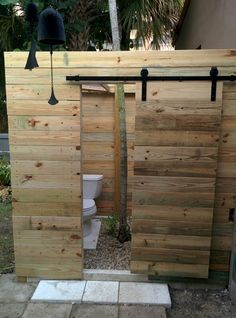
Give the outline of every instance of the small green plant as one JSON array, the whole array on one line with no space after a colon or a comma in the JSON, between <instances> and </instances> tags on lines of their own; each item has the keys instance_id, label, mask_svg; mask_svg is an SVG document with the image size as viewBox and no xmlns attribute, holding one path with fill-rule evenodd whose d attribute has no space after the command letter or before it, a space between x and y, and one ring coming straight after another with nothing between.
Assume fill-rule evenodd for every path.
<instances>
[{"instance_id":1,"label":"small green plant","mask_svg":"<svg viewBox=\"0 0 236 318\"><path fill-rule=\"evenodd\" d=\"M117 214L113 214L112 216L108 216L107 218L103 220L104 229L105 233L114 237L117 238L119 233L119 215ZM128 241L131 240L131 231L129 223L130 223L129 220L128 222L123 230L124 231L126 235L126 240L124 241Z\"/></svg>"},{"instance_id":2,"label":"small green plant","mask_svg":"<svg viewBox=\"0 0 236 318\"><path fill-rule=\"evenodd\" d=\"M11 175L10 166L6 158L7 157L3 157L0 161L0 185L5 186L9 186L11 182Z\"/></svg>"},{"instance_id":3,"label":"small green plant","mask_svg":"<svg viewBox=\"0 0 236 318\"><path fill-rule=\"evenodd\" d=\"M131 229L129 224L127 223L124 227L123 234L125 234L125 238L127 238L123 241L130 241L131 239Z\"/></svg>"},{"instance_id":4,"label":"small green plant","mask_svg":"<svg viewBox=\"0 0 236 318\"><path fill-rule=\"evenodd\" d=\"M114 237L116 237L118 232L118 226L119 218L117 214L113 214L112 216L109 216L105 219L103 221L105 233Z\"/></svg>"}]
</instances>

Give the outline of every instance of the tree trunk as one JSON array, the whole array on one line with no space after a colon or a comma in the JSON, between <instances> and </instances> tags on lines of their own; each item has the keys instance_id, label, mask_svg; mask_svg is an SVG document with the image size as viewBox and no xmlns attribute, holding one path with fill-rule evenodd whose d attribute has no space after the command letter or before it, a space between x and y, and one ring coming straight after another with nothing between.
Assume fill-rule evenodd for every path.
<instances>
[{"instance_id":1,"label":"tree trunk","mask_svg":"<svg viewBox=\"0 0 236 318\"><path fill-rule=\"evenodd\" d=\"M6 102L5 81L4 57L3 50L0 49L0 133L7 133L8 129L7 111L6 108Z\"/></svg>"},{"instance_id":2,"label":"tree trunk","mask_svg":"<svg viewBox=\"0 0 236 318\"><path fill-rule=\"evenodd\" d=\"M89 21L93 15L95 7L94 5L94 1L92 0L79 0L81 1L77 1L75 5L71 8L71 12L69 14L69 19L71 23L75 23L75 21L79 19L81 26L81 31L73 31L69 32L68 45L69 50L72 51L87 51L88 47L89 47L90 25Z\"/></svg>"},{"instance_id":3,"label":"tree trunk","mask_svg":"<svg viewBox=\"0 0 236 318\"><path fill-rule=\"evenodd\" d=\"M127 168L127 147L126 124L125 103L124 84L118 84L116 88L116 92L118 100L119 113L120 133L120 168L121 172L120 181L120 188L121 192L120 197L119 222L119 226L118 241L123 242L129 240L130 236L127 230ZM116 0L109 0L109 9L111 25L112 33L113 46L113 50L120 51L120 40L119 29Z\"/></svg>"},{"instance_id":4,"label":"tree trunk","mask_svg":"<svg viewBox=\"0 0 236 318\"><path fill-rule=\"evenodd\" d=\"M111 26L112 34L113 50L115 51L119 51L120 49L120 42L119 27L118 20L117 7L116 0L109 0L109 10Z\"/></svg>"}]
</instances>

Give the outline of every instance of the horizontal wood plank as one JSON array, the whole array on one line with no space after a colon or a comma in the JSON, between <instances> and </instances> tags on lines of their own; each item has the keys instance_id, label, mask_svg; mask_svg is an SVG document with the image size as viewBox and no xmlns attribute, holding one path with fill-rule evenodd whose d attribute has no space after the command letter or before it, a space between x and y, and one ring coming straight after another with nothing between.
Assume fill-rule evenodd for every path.
<instances>
[{"instance_id":1,"label":"horizontal wood plank","mask_svg":"<svg viewBox=\"0 0 236 318\"><path fill-rule=\"evenodd\" d=\"M104 68L104 61L106 61L106 68L127 68L129 71L129 68L138 67L139 71L138 75L140 75L140 68L151 67L156 67L158 73L160 67L207 67L211 68L214 65L228 67L233 67L236 63L235 50L224 49L222 50L188 50L166 51L137 51L134 58L134 52L129 51L109 52L54 52L53 57L53 61L54 67L62 67L67 68L72 67L79 68L77 67L95 68L97 67ZM28 53L26 52L5 52L5 64L7 68L15 67L24 68ZM37 52L37 57L40 68L46 67L50 68L50 56L49 52ZM29 73L29 71L25 69L25 74Z\"/></svg>"},{"instance_id":2,"label":"horizontal wood plank","mask_svg":"<svg viewBox=\"0 0 236 318\"><path fill-rule=\"evenodd\" d=\"M54 146L76 146L80 147L80 131L71 132L59 131L10 131L9 134L9 141L11 145L38 146L43 146L47 145Z\"/></svg>"}]
</instances>

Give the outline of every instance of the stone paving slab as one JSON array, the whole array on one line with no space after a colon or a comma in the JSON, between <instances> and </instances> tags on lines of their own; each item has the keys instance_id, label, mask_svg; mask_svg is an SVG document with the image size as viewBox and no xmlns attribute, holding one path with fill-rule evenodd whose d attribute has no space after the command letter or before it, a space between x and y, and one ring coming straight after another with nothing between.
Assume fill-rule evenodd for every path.
<instances>
[{"instance_id":1,"label":"stone paving slab","mask_svg":"<svg viewBox=\"0 0 236 318\"><path fill-rule=\"evenodd\" d=\"M132 306L134 305L127 305L129 306L122 305L124 306L120 306L119 313L119 318L166 318L165 308L164 307L156 306L150 306L138 305Z\"/></svg>"},{"instance_id":2,"label":"stone paving slab","mask_svg":"<svg viewBox=\"0 0 236 318\"><path fill-rule=\"evenodd\" d=\"M121 281L119 292L119 304L139 304L160 305L170 309L171 306L171 301L167 284L147 283L122 282Z\"/></svg>"},{"instance_id":3,"label":"stone paving slab","mask_svg":"<svg viewBox=\"0 0 236 318\"><path fill-rule=\"evenodd\" d=\"M33 293L37 285L38 284L30 283L18 283L16 280L16 276L13 274L5 274L0 277L0 303L7 303L22 302L26 302L29 300Z\"/></svg>"},{"instance_id":4,"label":"stone paving slab","mask_svg":"<svg viewBox=\"0 0 236 318\"><path fill-rule=\"evenodd\" d=\"M42 303L29 303L22 317L23 318L69 318L70 316L71 311L72 307L72 304L62 304Z\"/></svg>"},{"instance_id":5,"label":"stone paving slab","mask_svg":"<svg viewBox=\"0 0 236 318\"><path fill-rule=\"evenodd\" d=\"M72 309L71 316L69 317L74 318L118 318L118 306L116 305L104 305L84 304L80 304L78 305L74 305Z\"/></svg>"},{"instance_id":6,"label":"stone paving slab","mask_svg":"<svg viewBox=\"0 0 236 318\"><path fill-rule=\"evenodd\" d=\"M48 280L41 280L31 299L33 301L39 301L58 302L62 301L63 302L81 302L84 291L85 285L86 285L86 281L80 281Z\"/></svg>"},{"instance_id":7,"label":"stone paving slab","mask_svg":"<svg viewBox=\"0 0 236 318\"><path fill-rule=\"evenodd\" d=\"M118 282L102 281L87 281L82 301L84 302L95 303L116 304L118 301L118 296L119 284Z\"/></svg>"},{"instance_id":8,"label":"stone paving slab","mask_svg":"<svg viewBox=\"0 0 236 318\"><path fill-rule=\"evenodd\" d=\"M3 318L21 318L23 313L26 306L26 304L24 303L3 303L5 304L0 304L0 317Z\"/></svg>"},{"instance_id":9,"label":"stone paving slab","mask_svg":"<svg viewBox=\"0 0 236 318\"><path fill-rule=\"evenodd\" d=\"M34 302L41 301L52 302L68 302L103 304L129 304L155 305L164 306L167 308L171 308L171 301L167 284L131 282L98 281L68 281L42 280L39 284L33 295L32 300Z\"/></svg>"}]
</instances>

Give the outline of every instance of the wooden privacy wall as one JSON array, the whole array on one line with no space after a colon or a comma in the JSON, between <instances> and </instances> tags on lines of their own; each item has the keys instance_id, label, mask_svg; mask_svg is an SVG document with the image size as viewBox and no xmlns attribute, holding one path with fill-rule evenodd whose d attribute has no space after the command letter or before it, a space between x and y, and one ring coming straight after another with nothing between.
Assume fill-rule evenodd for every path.
<instances>
[{"instance_id":1,"label":"wooden privacy wall","mask_svg":"<svg viewBox=\"0 0 236 318\"><path fill-rule=\"evenodd\" d=\"M7 103L9 126L9 134L12 181L13 220L16 276L33 276L47 278L60 278L69 279L82 277L83 253L81 219L82 204L81 195L81 144L80 137L81 133L80 112L80 87L67 84L56 85L55 90L56 95L60 102L55 106L49 105L47 101L50 96L50 86L46 80L44 84L40 74L32 84L30 75L34 73L20 68L12 68L7 62L6 66L7 88ZM19 82L11 84L12 69ZM48 67L44 71L48 76Z\"/></svg>"},{"instance_id":2,"label":"wooden privacy wall","mask_svg":"<svg viewBox=\"0 0 236 318\"><path fill-rule=\"evenodd\" d=\"M148 84L147 102L140 102L141 85L138 85L136 94L137 102L135 126L135 148L134 167L133 210L131 261L131 269L135 272L146 272L151 275L179 276L204 278L208 277L211 242L212 221L215 193L215 186L222 103L222 85L218 84L216 103L210 101L210 83L198 82L154 82Z\"/></svg>"},{"instance_id":3,"label":"wooden privacy wall","mask_svg":"<svg viewBox=\"0 0 236 318\"><path fill-rule=\"evenodd\" d=\"M68 236L70 222L74 219L78 222L77 206L80 202L41 202L45 197L40 190L37 197L31 196L36 182L32 181L30 191L19 183L19 166L26 171L21 174L28 176L43 168L35 167L32 162L47 161L47 168L53 176L59 170L64 172L67 168L72 174L74 168L69 163L79 164L80 150L73 151L75 145L80 146L79 139L75 137L78 117L74 117L74 121L63 125L61 132L57 130L56 118L61 116L69 119L71 114L77 113L79 95L78 84L69 85L65 79L65 75L140 75L141 68L148 68L149 74L154 76L183 75L209 75L209 71L212 66L217 66L220 75L236 74L236 50L190 50L162 52L158 51L144 52L53 52L54 68L55 92L61 103L55 107L48 107L47 100L50 95L50 61L48 52L37 52L40 67L31 71L24 70L28 52L5 52L6 75L10 129L13 136L12 141L20 143L11 145L12 160L16 162L13 174L16 178L14 186L14 197L20 201L14 203L14 232L16 251L16 261L17 275L49 277L53 276L64 278L77 276L82 261L79 254L73 259L75 250L80 249L81 240L70 240ZM155 261L135 261L135 270L147 271L147 263L150 264L151 273L182 276L202 276L206 274L207 259L210 251L210 271L229 272L229 260L232 238L232 223L229 219L229 209L235 208L236 148L235 142L236 122L236 91L234 83L224 83L223 96L223 110L219 146L219 157L217 171L213 217L212 238L211 243L208 236L194 236L191 240L184 239L192 235L192 229L189 225L199 225L198 220L206 220L201 231L209 230L211 212L204 214L201 209L203 200L198 200L200 211L197 215L190 210L181 212L181 208L174 211L164 205L164 201L159 203L165 208L158 211L158 222L146 229L151 239L145 240L140 238L135 242L143 251L143 245L149 244L150 248L143 258L153 255L159 250L162 260L158 265L154 265ZM104 191L98 204L101 215L113 212L113 172L112 168L115 150L111 141L116 136L112 137L114 120L112 112L103 104L101 95L95 105L90 95L84 94L85 111L83 120L85 165L84 170L91 173L96 170L95 160L105 176ZM181 173L184 179L188 166L181 168L181 163L177 161L170 169L165 167L164 158L173 158L173 153L168 153L168 148L173 146L176 137L178 147L202 147L213 144L213 148L217 147L217 141L214 137L215 132L211 131L203 132L198 130L199 134L193 129L178 138L180 131L173 129L166 133L166 126L158 127L159 145L165 156L161 158L157 156L162 168L157 170L161 177L176 177L170 173ZM23 116L36 117L55 118L46 136L46 127L37 122L32 121L32 128L27 121L24 131L19 130ZM169 99L175 90L170 90L168 97L170 104L162 115L166 114L168 118L164 124L168 126L174 123L168 115L171 110L182 113L186 109L191 110L186 102L183 109L179 109L178 104ZM214 171L209 167L211 160L204 159L206 164L189 172L196 174L192 178L203 178L198 175L204 173L204 178L214 179ZM197 93L196 99L204 97L209 102L210 88L204 88L204 95L196 86L191 89ZM44 145L33 145L40 140L34 137L40 129L45 131ZM156 213L148 206L149 212L145 216L141 231ZM129 131L130 151L129 159L130 177L132 173L132 131ZM181 242L181 234L166 234L165 231L178 230L176 226L177 221L180 231L185 231ZM141 224L137 209L134 216L137 220L134 238L143 233L137 234L137 229ZM151 148L156 146L151 144L157 136L148 131L147 135ZM132 127L134 119L131 105L127 127ZM54 161L63 162L67 167L63 170L52 165ZM167 185L180 191L183 185L175 182ZM184 255L188 270L184 273L180 261ZM60 230L54 233L50 226L60 224ZM146 161L144 155L139 162L147 161L151 164L151 151ZM150 181L150 193L142 200L153 199ZM99 120L99 129L93 126L96 115ZM15 126L12 116L18 116L19 123ZM135 167L137 173L142 175L143 167ZM206 110L197 108L197 113L192 110L194 116ZM195 191L195 196L199 199L204 193ZM43 185L43 179L37 179L37 185ZM207 189L207 184L201 183L201 190ZM162 192L167 183L161 183L160 188ZM96 137L101 147L93 148L96 143ZM107 156L103 158L101 150L102 146ZM182 216L192 222L181 222ZM162 265L171 259L164 271ZM44 191L48 194L54 192L51 188ZM70 249L62 248L58 251L57 247L64 245ZM188 250L195 251L192 259ZM176 127L185 121L176 121ZM195 260L205 264L194 265ZM135 187L145 186L136 182ZM157 230L164 231L158 234L152 232ZM220 83L216 91L220 94ZM52 144L62 142L64 146ZM46 185L52 185L54 179ZM191 182L189 190L194 188ZM70 190L63 188L63 193ZM64 224L64 217L69 222ZM138 257L137 250L133 256ZM44 174L40 174L39 178L43 178ZM153 95L154 100L159 95ZM41 246L46 247L42 252ZM30 184L28 179L25 185ZM21 137L23 133L27 138ZM206 191L212 191L210 187Z\"/></svg>"},{"instance_id":4,"label":"wooden privacy wall","mask_svg":"<svg viewBox=\"0 0 236 318\"><path fill-rule=\"evenodd\" d=\"M212 239L210 263L210 269L214 271L229 272L230 260L230 253L232 249L233 221L233 217L235 205L236 183L236 84L227 82L223 87L223 107L220 138L218 163L216 185L216 194L214 207Z\"/></svg>"},{"instance_id":5,"label":"wooden privacy wall","mask_svg":"<svg viewBox=\"0 0 236 318\"><path fill-rule=\"evenodd\" d=\"M115 188L115 155L119 156L119 149L116 153L116 141L120 138L115 131L115 125L120 124L115 121L115 115L114 111L115 103L115 98L114 93L104 92L105 93L91 92L82 94L82 125L83 169L83 173L94 174L104 174L102 193L96 201L98 210L97 215L111 215L119 212L115 206L115 191L119 190ZM128 211L131 215L131 195L133 168L134 135L135 105L135 99L134 94L126 94L126 115L127 131L128 153Z\"/></svg>"}]
</instances>

